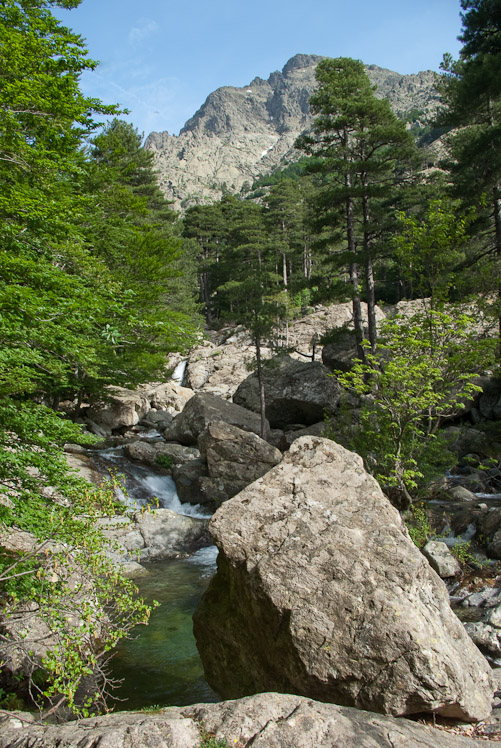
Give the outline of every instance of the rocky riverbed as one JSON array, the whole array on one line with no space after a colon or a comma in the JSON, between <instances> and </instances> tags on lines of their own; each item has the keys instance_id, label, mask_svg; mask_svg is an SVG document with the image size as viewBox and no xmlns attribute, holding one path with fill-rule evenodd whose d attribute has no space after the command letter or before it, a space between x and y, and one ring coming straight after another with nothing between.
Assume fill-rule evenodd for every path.
<instances>
[{"instance_id":1,"label":"rocky riverbed","mask_svg":"<svg viewBox=\"0 0 501 748\"><path fill-rule=\"evenodd\" d=\"M420 725L378 716L377 712L394 716L428 714L481 723L476 732L494 739L497 733L497 683L495 667L501 663L501 583L494 565L501 556L501 446L494 435L501 410L501 389L494 379L481 382L482 392L468 407L468 425L455 424L449 433L459 462L454 472L430 485L431 504L424 508L440 536L421 553L410 540L400 515L365 471L359 458L323 436L325 422L319 414L329 414L331 435L335 430L340 389L326 365L318 363L318 331L346 322L344 305L316 310L289 331L296 341L296 353L282 356L264 377L268 401L267 439L260 439L255 380L245 367L251 350L243 332L223 330L190 354L182 381L151 384L134 391L116 390L107 401L82 413L86 426L130 460L168 481L174 479L180 499L193 505L192 516L217 510L209 529L220 550L218 571L196 614L196 632L207 676L219 694L230 699L259 691L296 692L297 696L268 695L147 715L122 714L122 723L110 716L85 723L86 745L122 746L134 734L133 748L150 745L148 735L156 735L158 745L198 746L203 731L216 734L232 745L290 746L294 729L302 745L348 746L353 745L470 745L471 740L436 732L433 739ZM162 498L157 513L138 510L124 526L107 528L125 550L129 574L141 574L149 561L189 554L210 541L204 518L179 516ZM26 725L21 718L4 725L5 746L48 746L59 734L60 746L73 745L80 733ZM70 463L92 480L99 480L90 457L77 446L68 446ZM473 574L467 579L449 547L470 539ZM342 350L323 352L324 362L344 360L351 355L343 337ZM450 610L448 591L455 606L475 615L463 625ZM354 709L318 703L332 701Z\"/></svg>"}]
</instances>

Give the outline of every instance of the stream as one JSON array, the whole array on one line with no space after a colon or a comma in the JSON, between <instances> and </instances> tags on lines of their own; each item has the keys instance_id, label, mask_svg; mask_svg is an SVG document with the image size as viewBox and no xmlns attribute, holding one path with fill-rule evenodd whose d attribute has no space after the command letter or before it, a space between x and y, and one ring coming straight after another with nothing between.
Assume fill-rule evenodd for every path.
<instances>
[{"instance_id":1,"label":"stream","mask_svg":"<svg viewBox=\"0 0 501 748\"><path fill-rule=\"evenodd\" d=\"M190 557L145 564L151 574L134 580L141 596L151 603L155 600L160 604L152 612L149 624L135 628L132 638L120 642L110 663L110 679L122 682L113 690L113 697L118 699L114 709L138 709L154 706L186 705L201 702L219 702L218 697L205 680L192 629L192 615L216 568L217 549L214 545L199 550ZM209 517L197 506L182 504L178 498L174 482L170 476L130 461L123 455L123 447L117 446L93 452L93 460L100 471L109 470L123 476L126 490L119 497L130 507L151 503L156 497L161 507L169 508L178 513L196 517ZM155 438L155 433L148 433L148 437Z\"/></svg>"}]
</instances>

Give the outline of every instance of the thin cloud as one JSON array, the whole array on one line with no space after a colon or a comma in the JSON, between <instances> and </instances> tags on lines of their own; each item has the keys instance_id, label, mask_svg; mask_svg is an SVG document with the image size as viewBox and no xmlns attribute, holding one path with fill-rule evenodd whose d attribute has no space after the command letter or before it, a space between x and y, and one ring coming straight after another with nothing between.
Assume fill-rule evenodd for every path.
<instances>
[{"instance_id":1,"label":"thin cloud","mask_svg":"<svg viewBox=\"0 0 501 748\"><path fill-rule=\"evenodd\" d=\"M140 44L149 37L160 31L160 25L154 20L140 20L129 32L129 42L134 45Z\"/></svg>"}]
</instances>

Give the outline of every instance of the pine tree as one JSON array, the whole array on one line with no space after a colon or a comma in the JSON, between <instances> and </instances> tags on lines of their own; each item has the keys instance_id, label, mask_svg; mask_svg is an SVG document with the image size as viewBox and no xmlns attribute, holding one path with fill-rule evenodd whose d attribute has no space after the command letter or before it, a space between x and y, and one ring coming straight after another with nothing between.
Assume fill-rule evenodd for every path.
<instances>
[{"instance_id":1,"label":"pine tree","mask_svg":"<svg viewBox=\"0 0 501 748\"><path fill-rule=\"evenodd\" d=\"M375 312L374 270L373 265L380 224L376 203L385 197L398 180L403 181L406 171L397 172L397 161L411 160L415 152L412 136L392 111L388 101L377 98L361 62L347 58L325 59L318 64L316 74L320 86L310 99L310 107L313 113L318 115L314 121L313 134L299 139L297 146L316 157L317 168L325 175L320 206L324 213L321 223L335 225L340 220L340 211L344 212L344 233L349 261L349 271L352 288L353 313L359 357L364 358L362 343L364 336L361 310L360 265L364 265L368 312L369 339L371 349L374 353L377 338Z\"/></svg>"},{"instance_id":2,"label":"pine tree","mask_svg":"<svg viewBox=\"0 0 501 748\"><path fill-rule=\"evenodd\" d=\"M446 107L441 113L440 121L453 129L448 138L450 159L447 165L453 180L456 195L469 207L474 205L478 211L477 235L480 239L469 262L470 266L478 261L491 261L491 275L497 283L500 348L501 350L501 53L501 3L497 0L461 0L463 29L460 39L463 43L458 61L446 54L442 66L444 73L439 83L439 89Z\"/></svg>"}]
</instances>

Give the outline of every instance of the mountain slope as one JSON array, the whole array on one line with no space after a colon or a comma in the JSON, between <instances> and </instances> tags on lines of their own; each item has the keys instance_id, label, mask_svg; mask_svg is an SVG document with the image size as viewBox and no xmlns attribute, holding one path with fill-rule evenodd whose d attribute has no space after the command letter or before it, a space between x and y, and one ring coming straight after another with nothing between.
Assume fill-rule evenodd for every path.
<instances>
[{"instance_id":1,"label":"mountain slope","mask_svg":"<svg viewBox=\"0 0 501 748\"><path fill-rule=\"evenodd\" d=\"M296 137L310 126L312 121L308 103L315 86L315 66L322 58L318 56L298 54L288 61L281 72L273 72L266 81L257 77L246 87L223 87L210 94L203 105L185 125L178 136L154 132L147 137L145 147L153 151L162 189L178 208L201 202L212 202L220 198L224 191L239 192L245 182L251 183L259 176L296 157L293 147ZM371 65L366 68L371 82L377 86L377 95L388 98L396 112L404 115L416 109L429 113L436 108L436 95L433 89L434 73L430 71L405 76Z\"/></svg>"}]
</instances>

